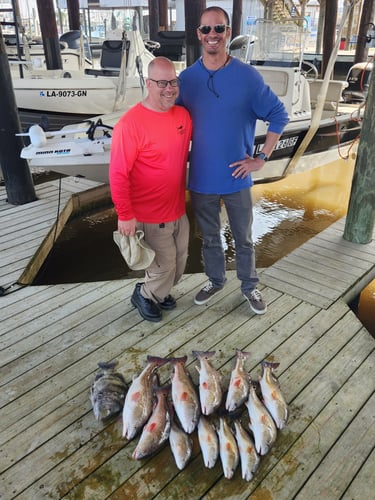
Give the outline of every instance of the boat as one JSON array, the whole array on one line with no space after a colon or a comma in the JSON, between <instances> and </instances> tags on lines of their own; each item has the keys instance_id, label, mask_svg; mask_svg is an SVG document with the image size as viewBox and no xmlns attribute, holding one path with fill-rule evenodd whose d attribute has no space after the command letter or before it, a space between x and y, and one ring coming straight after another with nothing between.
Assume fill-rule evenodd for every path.
<instances>
[{"instance_id":1,"label":"boat","mask_svg":"<svg viewBox=\"0 0 375 500\"><path fill-rule=\"evenodd\" d=\"M235 38L230 45L231 55L253 65L261 73L265 81L281 99L287 109L290 119L270 159L260 171L253 173L254 182L266 182L278 180L291 173L305 171L337 159L354 151L360 132L364 106L343 101L342 92L348 85L347 81L318 79L316 73L311 79L302 68L304 36L303 31L293 22L276 23L259 19L255 31ZM40 128L36 134L41 140L34 141L22 150L21 156L28 160L30 167L39 167L56 171L68 175L80 175L101 182L108 183L108 173L111 129L123 113L116 112L111 114L97 116L86 122L66 127L56 132L47 134ZM257 122L254 154L258 153L264 144L267 128L266 124ZM317 120L316 110L319 113L317 130L305 148L304 142ZM302 145L305 150L300 154Z\"/></svg>"},{"instance_id":2,"label":"boat","mask_svg":"<svg viewBox=\"0 0 375 500\"><path fill-rule=\"evenodd\" d=\"M21 42L18 42L18 38L14 35L9 35L4 37L5 45L12 76L12 78L27 77L32 76L34 70L47 70L46 58L43 43L39 40L35 40L29 39L27 35L23 33ZM63 33L59 38L60 52L62 65L65 71L79 70L83 68L92 68L94 64L90 47L86 38L80 30L74 30Z\"/></svg>"},{"instance_id":3,"label":"boat","mask_svg":"<svg viewBox=\"0 0 375 500\"><path fill-rule=\"evenodd\" d=\"M142 98L144 87L144 77L147 73L147 66L155 56L146 48L139 30L124 32L122 40L107 40L103 42L100 68L89 68L49 70L38 68L32 65L25 68L23 77L13 77L12 81L22 129L26 130L32 125L40 122L42 116L47 119L51 130L63 127L65 125L85 120L94 116L119 111L123 112Z\"/></svg>"}]
</instances>

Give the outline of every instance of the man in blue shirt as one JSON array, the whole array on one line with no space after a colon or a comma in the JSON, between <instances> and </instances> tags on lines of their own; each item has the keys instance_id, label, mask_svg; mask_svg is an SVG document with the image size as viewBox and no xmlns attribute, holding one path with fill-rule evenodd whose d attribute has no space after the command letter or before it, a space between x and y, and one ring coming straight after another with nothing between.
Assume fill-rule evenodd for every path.
<instances>
[{"instance_id":1,"label":"man in blue shirt","mask_svg":"<svg viewBox=\"0 0 375 500\"><path fill-rule=\"evenodd\" d=\"M227 211L232 235L235 240L237 276L241 283L241 291L255 314L265 314L266 306L261 294L256 287L259 280L256 272L252 233L253 210L250 189L253 183L250 173L261 169L271 154L288 120L288 116L284 106L278 98L264 82L260 74L251 66L231 57L226 49L231 33L228 13L220 7L209 7L203 11L197 33L202 46L202 57L180 74L180 96L178 102L187 108L192 116L193 128L192 148L190 157L189 188L191 192L192 207L203 238L203 256L205 268L209 281L196 295L194 302L199 305L205 304L216 293L222 289L225 283L225 258L221 240L220 207L223 200ZM256 120L262 120L269 124L262 152L254 159L253 152Z\"/></svg>"}]
</instances>

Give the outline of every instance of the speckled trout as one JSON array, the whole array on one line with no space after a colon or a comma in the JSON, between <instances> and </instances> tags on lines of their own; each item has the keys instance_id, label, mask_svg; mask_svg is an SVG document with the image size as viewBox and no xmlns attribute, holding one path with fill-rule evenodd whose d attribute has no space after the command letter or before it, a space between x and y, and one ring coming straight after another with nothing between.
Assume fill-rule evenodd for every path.
<instances>
[{"instance_id":1,"label":"speckled trout","mask_svg":"<svg viewBox=\"0 0 375 500\"><path fill-rule=\"evenodd\" d=\"M239 461L239 452L235 438L227 422L224 417L220 417L219 420L220 422L218 431L219 443L219 451L223 470L224 476L228 479L232 478L235 471L238 465Z\"/></svg>"},{"instance_id":2,"label":"speckled trout","mask_svg":"<svg viewBox=\"0 0 375 500\"><path fill-rule=\"evenodd\" d=\"M233 411L240 407L248 397L250 381L249 375L244 368L244 361L250 356L249 352L240 351L237 348L236 353L236 364L231 374L225 406L228 411Z\"/></svg>"},{"instance_id":3,"label":"speckled trout","mask_svg":"<svg viewBox=\"0 0 375 500\"><path fill-rule=\"evenodd\" d=\"M185 366L187 356L177 358L170 358L169 361L173 366L174 370L171 376L172 389L171 391L174 408L183 429L189 434L193 432L197 425L200 413L200 405L197 391L188 372L186 371Z\"/></svg>"},{"instance_id":4,"label":"speckled trout","mask_svg":"<svg viewBox=\"0 0 375 500\"><path fill-rule=\"evenodd\" d=\"M168 440L171 426L171 418L167 400L170 390L170 385L162 387L157 387L155 390L155 394L157 401L150 417L144 426L137 445L133 453L133 458L138 460L146 457L158 451L163 444Z\"/></svg>"},{"instance_id":5,"label":"speckled trout","mask_svg":"<svg viewBox=\"0 0 375 500\"><path fill-rule=\"evenodd\" d=\"M203 458L204 464L207 468L213 468L217 460L219 453L219 445L217 433L215 427L209 419L205 416L201 415L199 419L198 426L198 435L199 443Z\"/></svg>"},{"instance_id":6,"label":"speckled trout","mask_svg":"<svg viewBox=\"0 0 375 500\"><path fill-rule=\"evenodd\" d=\"M254 443L247 431L244 429L239 420L234 421L235 431L235 435L239 451L241 466L242 478L247 481L250 481L253 477L259 465L260 461L260 457L256 451Z\"/></svg>"},{"instance_id":7,"label":"speckled trout","mask_svg":"<svg viewBox=\"0 0 375 500\"><path fill-rule=\"evenodd\" d=\"M278 429L283 429L287 423L288 417L288 406L281 391L279 383L273 372L280 364L266 361L262 361L262 375L259 380L264 404L273 418L274 421Z\"/></svg>"},{"instance_id":8,"label":"speckled trout","mask_svg":"<svg viewBox=\"0 0 375 500\"><path fill-rule=\"evenodd\" d=\"M123 436L130 440L140 431L152 412L153 401L152 386L152 377L154 372L157 367L167 363L167 359L151 356L147 356L147 364L141 373L133 379L126 396L122 413L123 421Z\"/></svg>"},{"instance_id":9,"label":"speckled trout","mask_svg":"<svg viewBox=\"0 0 375 500\"><path fill-rule=\"evenodd\" d=\"M174 419L172 419L170 432L169 437L169 441L171 450L177 466L180 470L184 469L191 456L192 452L192 448L193 442L189 434L188 434L182 429L178 426Z\"/></svg>"},{"instance_id":10,"label":"speckled trout","mask_svg":"<svg viewBox=\"0 0 375 500\"><path fill-rule=\"evenodd\" d=\"M265 455L269 450L275 441L277 436L277 430L273 420L267 409L260 400L256 392L256 385L251 382L249 392L249 397L246 403L248 410L250 421L249 426L253 433L257 452L261 455Z\"/></svg>"},{"instance_id":11,"label":"speckled trout","mask_svg":"<svg viewBox=\"0 0 375 500\"><path fill-rule=\"evenodd\" d=\"M222 376L210 363L209 359L214 356L215 351L193 351L193 355L200 361L200 366L196 367L199 373L199 393L202 413L205 415L210 415L220 406L222 398Z\"/></svg>"}]
</instances>

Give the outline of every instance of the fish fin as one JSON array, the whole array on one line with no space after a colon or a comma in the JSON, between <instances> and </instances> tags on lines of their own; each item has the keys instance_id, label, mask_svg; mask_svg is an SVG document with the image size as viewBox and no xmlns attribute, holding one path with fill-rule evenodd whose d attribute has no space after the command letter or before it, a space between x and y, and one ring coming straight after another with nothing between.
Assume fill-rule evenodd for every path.
<instances>
[{"instance_id":1,"label":"fish fin","mask_svg":"<svg viewBox=\"0 0 375 500\"><path fill-rule=\"evenodd\" d=\"M109 370L113 369L118 365L118 361L116 360L108 362L98 362L98 367L103 370Z\"/></svg>"}]
</instances>

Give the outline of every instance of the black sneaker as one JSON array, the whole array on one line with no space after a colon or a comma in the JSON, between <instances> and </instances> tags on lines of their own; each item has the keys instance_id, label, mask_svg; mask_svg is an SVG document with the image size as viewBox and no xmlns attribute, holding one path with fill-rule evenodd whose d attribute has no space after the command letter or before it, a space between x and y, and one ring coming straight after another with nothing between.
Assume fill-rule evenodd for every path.
<instances>
[{"instance_id":1,"label":"black sneaker","mask_svg":"<svg viewBox=\"0 0 375 500\"><path fill-rule=\"evenodd\" d=\"M243 295L246 299L247 300L251 310L256 314L261 315L265 313L267 309L267 307L265 303L259 290L255 289L254 290L243 293Z\"/></svg>"},{"instance_id":2,"label":"black sneaker","mask_svg":"<svg viewBox=\"0 0 375 500\"><path fill-rule=\"evenodd\" d=\"M141 285L142 284L138 283L135 288L131 298L131 302L133 306L137 308L141 317L148 321L157 322L161 321L162 317L161 311L157 305L152 300L145 298L141 295Z\"/></svg>"},{"instance_id":3,"label":"black sneaker","mask_svg":"<svg viewBox=\"0 0 375 500\"><path fill-rule=\"evenodd\" d=\"M176 301L173 296L169 295L166 297L165 297L163 301L158 303L159 308L160 308L164 310L171 310L175 308L176 306Z\"/></svg>"},{"instance_id":4,"label":"black sneaker","mask_svg":"<svg viewBox=\"0 0 375 500\"><path fill-rule=\"evenodd\" d=\"M221 290L222 290L222 287L216 287L211 283L213 282L209 281L208 284L203 287L194 298L194 303L197 305L202 305L206 303L210 300L212 296Z\"/></svg>"}]
</instances>

